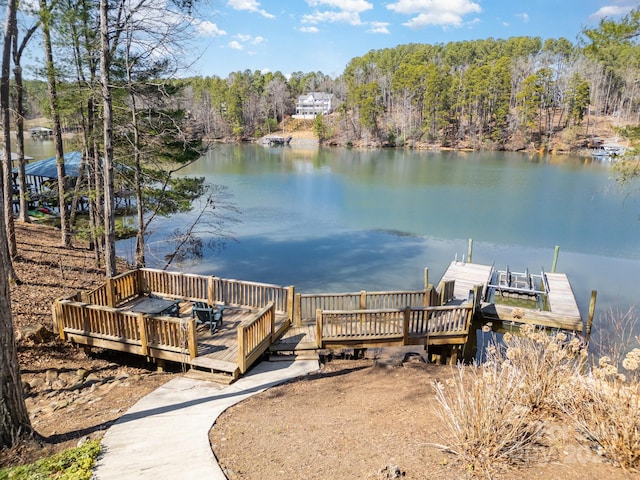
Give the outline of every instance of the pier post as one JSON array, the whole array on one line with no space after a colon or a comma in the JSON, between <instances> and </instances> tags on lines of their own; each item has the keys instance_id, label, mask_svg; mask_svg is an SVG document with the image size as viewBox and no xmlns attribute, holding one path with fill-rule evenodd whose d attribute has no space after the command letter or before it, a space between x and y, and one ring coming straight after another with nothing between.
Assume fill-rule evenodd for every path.
<instances>
[{"instance_id":1,"label":"pier post","mask_svg":"<svg viewBox=\"0 0 640 480\"><path fill-rule=\"evenodd\" d=\"M424 287L426 291L429 287L429 271L428 267L425 267L424 272Z\"/></svg>"},{"instance_id":2,"label":"pier post","mask_svg":"<svg viewBox=\"0 0 640 480\"><path fill-rule=\"evenodd\" d=\"M593 321L595 310L597 291L592 289L588 315L588 316L585 334L585 341L588 346L590 337Z\"/></svg>"},{"instance_id":3,"label":"pier post","mask_svg":"<svg viewBox=\"0 0 640 480\"><path fill-rule=\"evenodd\" d=\"M468 246L467 263L472 263L472 259L473 243L473 239L470 238L468 241Z\"/></svg>"},{"instance_id":4,"label":"pier post","mask_svg":"<svg viewBox=\"0 0 640 480\"><path fill-rule=\"evenodd\" d=\"M561 248L557 245L556 244L555 248L553 261L551 271L551 273L555 273L556 271L557 262L559 253L559 248Z\"/></svg>"}]
</instances>

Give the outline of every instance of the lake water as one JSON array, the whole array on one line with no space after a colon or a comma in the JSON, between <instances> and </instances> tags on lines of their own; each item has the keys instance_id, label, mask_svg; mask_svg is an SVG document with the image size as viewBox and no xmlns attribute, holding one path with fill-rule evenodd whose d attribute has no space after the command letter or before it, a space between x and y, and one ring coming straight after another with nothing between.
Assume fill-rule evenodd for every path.
<instances>
[{"instance_id":1,"label":"lake water","mask_svg":"<svg viewBox=\"0 0 640 480\"><path fill-rule=\"evenodd\" d=\"M557 270L568 274L582 312L585 318L591 290L598 290L597 317L612 308L625 309L638 302L640 266L640 195L618 190L609 165L569 156L534 156L502 152L470 153L375 150L268 148L258 145L216 145L207 155L190 167L186 174L206 177L208 182L227 186L241 212L238 224L229 226L238 241L227 242L224 249L206 250L201 260L174 266L185 271L253 281L295 286L302 293L416 289L423 288L424 268L428 266L430 283L437 283L450 261L467 255L468 239L473 239L473 261L522 272L527 266L531 272L550 271L556 244L561 247ZM149 267L161 266L168 247L162 240L168 232L190 223L191 215L178 215L154 223L149 241L154 255L148 256ZM133 241L118 242L118 254L132 258Z\"/></svg>"}]
</instances>

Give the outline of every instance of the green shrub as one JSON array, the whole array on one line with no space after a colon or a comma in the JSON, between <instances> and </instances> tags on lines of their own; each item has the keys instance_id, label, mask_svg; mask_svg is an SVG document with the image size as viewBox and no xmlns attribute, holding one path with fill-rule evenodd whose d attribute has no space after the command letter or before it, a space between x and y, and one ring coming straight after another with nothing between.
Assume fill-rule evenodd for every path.
<instances>
[{"instance_id":1,"label":"green shrub","mask_svg":"<svg viewBox=\"0 0 640 480\"><path fill-rule=\"evenodd\" d=\"M15 467L0 469L0 480L76 480L90 480L92 476L92 469L101 450L100 442L96 440L86 442L82 446L63 451L55 455L40 460L32 464Z\"/></svg>"}]
</instances>

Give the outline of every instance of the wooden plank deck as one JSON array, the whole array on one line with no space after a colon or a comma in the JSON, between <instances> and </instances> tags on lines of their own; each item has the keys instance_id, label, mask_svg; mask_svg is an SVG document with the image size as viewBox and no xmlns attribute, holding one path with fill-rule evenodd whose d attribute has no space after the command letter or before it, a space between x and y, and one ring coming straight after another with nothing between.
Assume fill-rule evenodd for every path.
<instances>
[{"instance_id":1,"label":"wooden plank deck","mask_svg":"<svg viewBox=\"0 0 640 480\"><path fill-rule=\"evenodd\" d=\"M288 351L311 350L317 349L316 328L315 320L314 322L305 322L300 326L292 325L274 345L269 349L272 351Z\"/></svg>"},{"instance_id":2,"label":"wooden plank deck","mask_svg":"<svg viewBox=\"0 0 640 480\"><path fill-rule=\"evenodd\" d=\"M469 292L475 286L480 284L485 285L489 285L492 266L452 261L443 276L441 281L446 281L455 280L454 291L454 301L457 303L463 303L468 300Z\"/></svg>"},{"instance_id":3,"label":"wooden plank deck","mask_svg":"<svg viewBox=\"0 0 640 480\"><path fill-rule=\"evenodd\" d=\"M244 322L251 320L256 314L259 309L254 309L235 307L224 307L222 326L211 334L208 325L199 325L197 328L198 356L190 362L191 366L235 374L239 367L238 356L238 327ZM276 314L276 332L286 322L286 314ZM190 307L185 311L181 310L181 315L192 316Z\"/></svg>"},{"instance_id":4,"label":"wooden plank deck","mask_svg":"<svg viewBox=\"0 0 640 480\"><path fill-rule=\"evenodd\" d=\"M580 318L580 314L575 297L575 296L566 274L558 273L546 273L549 288L548 299L551 313L570 316Z\"/></svg>"}]
</instances>

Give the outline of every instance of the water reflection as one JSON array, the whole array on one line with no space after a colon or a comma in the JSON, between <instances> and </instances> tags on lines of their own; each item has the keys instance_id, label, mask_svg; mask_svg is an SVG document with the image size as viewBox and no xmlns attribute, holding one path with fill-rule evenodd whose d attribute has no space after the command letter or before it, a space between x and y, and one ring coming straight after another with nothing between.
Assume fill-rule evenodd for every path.
<instances>
[{"instance_id":1,"label":"water reflection","mask_svg":"<svg viewBox=\"0 0 640 480\"><path fill-rule=\"evenodd\" d=\"M202 262L181 266L194 272L294 286L303 292L414 289L423 288L424 267L429 267L431 282L437 282L450 261L467 253L467 238L474 238L474 261L519 270L550 270L555 244L561 247L558 270L568 274L584 316L591 290L598 290L598 311L637 303L637 279L640 272L640 200L612 187L610 167L577 157L528 155L499 152L462 153L422 151L268 148L257 145L216 145L209 154L192 166L187 174L206 176L209 182L228 186L242 212L240 224L233 227L239 242L230 242L220 251L206 253ZM190 220L188 216L179 215L155 224L149 239L155 250L149 257L153 267L162 265L164 235ZM132 242L119 242L119 255L132 256Z\"/></svg>"}]
</instances>

